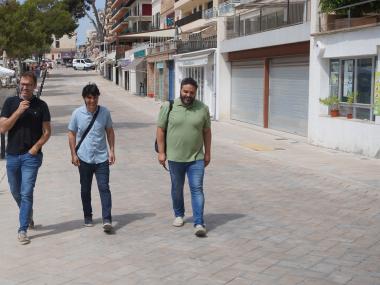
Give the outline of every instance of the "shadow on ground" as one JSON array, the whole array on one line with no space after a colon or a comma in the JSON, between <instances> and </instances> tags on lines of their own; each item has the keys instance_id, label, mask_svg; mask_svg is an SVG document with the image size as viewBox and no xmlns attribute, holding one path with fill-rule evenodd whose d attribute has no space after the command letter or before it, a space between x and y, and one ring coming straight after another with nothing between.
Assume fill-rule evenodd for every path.
<instances>
[{"instance_id":1,"label":"shadow on ground","mask_svg":"<svg viewBox=\"0 0 380 285\"><path fill-rule=\"evenodd\" d=\"M33 231L29 231L31 239L54 235L83 228L83 219L78 220L74 220L56 224L44 226L45 225L35 225L35 229ZM131 213L133 214L113 215L113 222L114 226L112 234L116 234L118 230L135 221L155 216L155 213ZM103 220L99 219L94 219L94 224L101 224ZM39 231L45 231L42 233L32 234Z\"/></svg>"},{"instance_id":2,"label":"shadow on ground","mask_svg":"<svg viewBox=\"0 0 380 285\"><path fill-rule=\"evenodd\" d=\"M204 216L204 220L206 224L207 230L207 231L211 231L217 228L218 227L223 225L231 221L245 217L247 215L234 213L228 213L214 214L210 213L212 214L205 214ZM188 223L193 223L193 218L189 218L185 220Z\"/></svg>"}]
</instances>

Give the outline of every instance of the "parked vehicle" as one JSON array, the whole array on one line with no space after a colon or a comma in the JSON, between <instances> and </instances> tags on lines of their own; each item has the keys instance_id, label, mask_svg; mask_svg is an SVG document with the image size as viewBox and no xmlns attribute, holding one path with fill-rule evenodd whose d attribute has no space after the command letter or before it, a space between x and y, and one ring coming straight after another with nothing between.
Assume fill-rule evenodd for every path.
<instances>
[{"instance_id":1,"label":"parked vehicle","mask_svg":"<svg viewBox=\"0 0 380 285\"><path fill-rule=\"evenodd\" d=\"M73 59L73 63L72 63L74 70L84 70L93 69L92 64L88 62L85 61L85 59Z\"/></svg>"},{"instance_id":2,"label":"parked vehicle","mask_svg":"<svg viewBox=\"0 0 380 285\"><path fill-rule=\"evenodd\" d=\"M73 67L73 64L71 60L69 60L65 62L65 66L68 67Z\"/></svg>"},{"instance_id":3,"label":"parked vehicle","mask_svg":"<svg viewBox=\"0 0 380 285\"><path fill-rule=\"evenodd\" d=\"M90 64L90 68L94 70L95 70L96 66L96 65L91 59L85 58L87 59L84 59L86 63Z\"/></svg>"}]
</instances>

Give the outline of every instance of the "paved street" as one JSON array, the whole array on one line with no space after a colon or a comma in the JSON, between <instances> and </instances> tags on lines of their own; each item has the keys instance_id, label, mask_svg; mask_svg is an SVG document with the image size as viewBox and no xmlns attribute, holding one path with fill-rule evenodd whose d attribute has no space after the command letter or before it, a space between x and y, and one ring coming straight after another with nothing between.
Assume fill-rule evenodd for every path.
<instances>
[{"instance_id":1,"label":"paved street","mask_svg":"<svg viewBox=\"0 0 380 285\"><path fill-rule=\"evenodd\" d=\"M208 238L196 238L193 234L189 190L185 191L187 222L183 228L173 227L168 173L158 163L153 149L156 116L161 105L152 99L129 95L120 88L91 71L86 72L63 68L54 70L46 82L42 98L49 104L52 115L53 136L44 148L44 162L38 177L34 199L36 229L29 231L32 243L25 246L19 245L17 238L18 216L16 206L9 192L4 164L1 160L0 204L1 214L0 259L0 285L27 284L91 284L160 284L307 285L359 285L380 284L380 181L379 176L380 160L311 146L302 138L237 122L213 122L212 161L206 172L205 185L206 204L205 215L208 231ZM67 139L67 126L72 110L82 104L81 89L87 82L96 82L101 89L100 104L108 107L112 112L117 141L116 163L111 169L111 185L115 234L107 235L102 231L99 194L93 188L93 206L96 225L91 228L83 228L78 171L71 165Z\"/></svg>"}]
</instances>

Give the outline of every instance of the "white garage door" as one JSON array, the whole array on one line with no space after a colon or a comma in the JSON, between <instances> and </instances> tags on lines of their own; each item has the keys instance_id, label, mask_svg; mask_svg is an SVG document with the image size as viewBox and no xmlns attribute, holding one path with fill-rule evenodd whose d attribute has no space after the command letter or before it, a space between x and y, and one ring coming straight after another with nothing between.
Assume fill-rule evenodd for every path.
<instances>
[{"instance_id":1,"label":"white garage door","mask_svg":"<svg viewBox=\"0 0 380 285\"><path fill-rule=\"evenodd\" d=\"M275 59L271 60L270 71L269 109L269 128L271 128L287 132L298 134L303 136L307 136L308 107L309 85L309 58L305 57L297 58Z\"/></svg>"},{"instance_id":2,"label":"white garage door","mask_svg":"<svg viewBox=\"0 0 380 285\"><path fill-rule=\"evenodd\" d=\"M249 61L247 62L232 62L232 81L231 104L231 118L237 120L255 124L263 127L263 84L264 70L262 61Z\"/></svg>"}]
</instances>

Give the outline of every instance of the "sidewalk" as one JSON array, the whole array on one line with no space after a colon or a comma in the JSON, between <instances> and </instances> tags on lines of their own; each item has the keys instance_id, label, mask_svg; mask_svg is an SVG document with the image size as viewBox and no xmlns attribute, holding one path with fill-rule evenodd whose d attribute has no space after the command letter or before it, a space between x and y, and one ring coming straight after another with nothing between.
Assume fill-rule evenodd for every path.
<instances>
[{"instance_id":1,"label":"sidewalk","mask_svg":"<svg viewBox=\"0 0 380 285\"><path fill-rule=\"evenodd\" d=\"M17 208L9 193L6 177L0 182L0 201L2 233L0 240L0 284L102 284L186 284L331 285L343 284L352 285L380 284L380 257L379 160L308 145L304 138L232 121L212 123L213 134L212 161L206 172L205 183L206 206L205 215L209 236L201 240L193 235L189 190L185 188L186 223L183 228L171 227L173 217L170 198L170 180L167 172L159 166L154 152L155 122L161 104L149 98L130 95L120 88L91 71L87 72L60 69L54 71L47 80L42 98L48 103L52 114L53 135L44 149L44 162L38 177L34 202L36 229L29 232L33 242L26 246L19 245L16 238L17 224ZM94 183L93 204L96 225L92 228L83 228L78 172L71 164L67 140L67 126L72 110L82 104L81 89L89 81L98 83L101 92L100 103L111 110L116 134L116 165L111 167L111 185L115 234L106 236L101 229L99 196Z\"/></svg>"}]
</instances>

